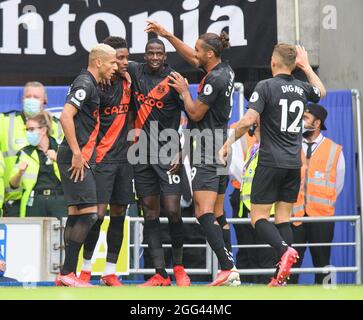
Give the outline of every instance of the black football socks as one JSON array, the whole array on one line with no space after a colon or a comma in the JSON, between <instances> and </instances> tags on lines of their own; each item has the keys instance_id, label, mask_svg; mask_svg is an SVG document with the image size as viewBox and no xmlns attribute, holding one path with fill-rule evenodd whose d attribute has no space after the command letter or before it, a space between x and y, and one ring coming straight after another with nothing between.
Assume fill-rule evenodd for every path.
<instances>
[{"instance_id":1,"label":"black football socks","mask_svg":"<svg viewBox=\"0 0 363 320\"><path fill-rule=\"evenodd\" d=\"M101 226L104 220L98 218L98 219L93 226L87 236L84 245L83 258L87 260L91 260L93 253L99 237L100 231Z\"/></svg>"},{"instance_id":2,"label":"black football socks","mask_svg":"<svg viewBox=\"0 0 363 320\"><path fill-rule=\"evenodd\" d=\"M281 236L279 231L274 224L265 219L259 219L255 224L255 229L257 233L261 240L270 245L275 249L278 255L279 260L284 253L285 253L288 248L288 246L284 240Z\"/></svg>"},{"instance_id":3,"label":"black football socks","mask_svg":"<svg viewBox=\"0 0 363 320\"><path fill-rule=\"evenodd\" d=\"M222 230L224 243L225 243L226 247L230 253L231 255L232 253L231 238L230 229L224 227L228 225L225 214L223 214L223 215L216 218L216 219Z\"/></svg>"},{"instance_id":4,"label":"black football socks","mask_svg":"<svg viewBox=\"0 0 363 320\"><path fill-rule=\"evenodd\" d=\"M217 256L222 270L228 270L232 269L234 265L233 258L229 254L228 250L225 246L223 239L223 234L219 224L215 224L216 220L213 213L207 213L197 218L202 227L206 235L209 244Z\"/></svg>"},{"instance_id":5,"label":"black football socks","mask_svg":"<svg viewBox=\"0 0 363 320\"><path fill-rule=\"evenodd\" d=\"M124 224L125 216L110 216L110 221L107 233L107 248L108 246L106 261L112 263L116 264L117 262L120 251L122 245Z\"/></svg>"},{"instance_id":6,"label":"black football socks","mask_svg":"<svg viewBox=\"0 0 363 320\"><path fill-rule=\"evenodd\" d=\"M65 257L64 264L61 270L61 274L64 275L74 272L75 273L77 267L79 252L90 230L98 218L96 213L91 213L75 216L69 216L67 220L65 231Z\"/></svg>"},{"instance_id":7,"label":"black football socks","mask_svg":"<svg viewBox=\"0 0 363 320\"><path fill-rule=\"evenodd\" d=\"M146 243L148 243L148 246L153 263L154 268L156 269L156 273L160 274L165 280L168 276L165 269L165 265L164 254L162 246L161 233L160 222L159 218L151 220L145 220L144 226L145 230Z\"/></svg>"},{"instance_id":8,"label":"black football socks","mask_svg":"<svg viewBox=\"0 0 363 320\"><path fill-rule=\"evenodd\" d=\"M281 236L288 246L291 246L293 242L293 234L290 222L284 222L286 223L275 224Z\"/></svg>"},{"instance_id":9,"label":"black football socks","mask_svg":"<svg viewBox=\"0 0 363 320\"><path fill-rule=\"evenodd\" d=\"M183 251L184 233L183 222L181 218L181 217L175 222L173 222L170 218L169 221L169 232L171 240L172 250L173 264L176 265L183 265Z\"/></svg>"}]
</instances>

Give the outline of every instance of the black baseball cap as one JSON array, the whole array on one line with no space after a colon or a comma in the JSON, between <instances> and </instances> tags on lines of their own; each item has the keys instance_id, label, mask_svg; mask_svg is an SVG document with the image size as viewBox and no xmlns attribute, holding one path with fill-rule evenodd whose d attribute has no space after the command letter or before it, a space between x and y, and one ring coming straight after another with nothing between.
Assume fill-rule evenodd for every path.
<instances>
[{"instance_id":1,"label":"black baseball cap","mask_svg":"<svg viewBox=\"0 0 363 320\"><path fill-rule=\"evenodd\" d=\"M306 107L305 112L309 113L313 115L320 120L321 120L321 130L327 130L327 129L324 123L326 118L327 118L328 114L327 110L321 105L317 104L308 104Z\"/></svg>"}]
</instances>

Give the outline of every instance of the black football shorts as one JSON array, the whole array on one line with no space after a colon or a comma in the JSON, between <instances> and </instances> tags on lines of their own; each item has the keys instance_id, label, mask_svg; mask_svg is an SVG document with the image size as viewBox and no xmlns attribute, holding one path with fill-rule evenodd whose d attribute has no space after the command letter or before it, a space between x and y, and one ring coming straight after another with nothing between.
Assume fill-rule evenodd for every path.
<instances>
[{"instance_id":1,"label":"black football shorts","mask_svg":"<svg viewBox=\"0 0 363 320\"><path fill-rule=\"evenodd\" d=\"M301 179L301 174L300 169L290 169L269 167L261 165L257 165L252 184L251 195L251 203L258 204L271 204L280 201L291 203L295 203L299 192Z\"/></svg>"},{"instance_id":2,"label":"black football shorts","mask_svg":"<svg viewBox=\"0 0 363 320\"><path fill-rule=\"evenodd\" d=\"M181 175L177 174L171 175L167 173L170 169L170 164L135 164L134 167L134 176L136 192L138 197L141 198L148 196L155 195L181 195L182 191L181 188L182 184L181 179ZM183 172L180 169L179 172Z\"/></svg>"},{"instance_id":3,"label":"black football shorts","mask_svg":"<svg viewBox=\"0 0 363 320\"><path fill-rule=\"evenodd\" d=\"M227 186L228 179L228 175L222 175L218 174L218 166L212 165L194 165L192 168L192 187L193 191L212 191L218 194L225 194Z\"/></svg>"},{"instance_id":4,"label":"black football shorts","mask_svg":"<svg viewBox=\"0 0 363 320\"><path fill-rule=\"evenodd\" d=\"M134 190L133 181L133 167L128 162L110 163L102 163L102 162L96 165L96 175L97 195L97 199L99 204L105 204L126 205L131 204L135 202Z\"/></svg>"},{"instance_id":5,"label":"black football shorts","mask_svg":"<svg viewBox=\"0 0 363 320\"><path fill-rule=\"evenodd\" d=\"M68 206L81 206L84 208L88 206L98 205L97 204L96 179L95 178L95 165L90 165L90 168L84 168L84 177L83 181L79 181L75 183L74 180L70 180L71 172L67 170L71 167L71 163L58 163L58 167L60 172L62 186L64 192L64 196Z\"/></svg>"}]
</instances>

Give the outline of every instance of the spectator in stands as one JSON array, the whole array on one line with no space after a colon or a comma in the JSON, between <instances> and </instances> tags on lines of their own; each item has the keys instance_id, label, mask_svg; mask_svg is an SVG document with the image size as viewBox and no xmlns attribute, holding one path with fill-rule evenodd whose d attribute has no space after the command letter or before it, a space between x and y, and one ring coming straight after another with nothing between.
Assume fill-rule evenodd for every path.
<instances>
[{"instance_id":1,"label":"spectator in stands","mask_svg":"<svg viewBox=\"0 0 363 320\"><path fill-rule=\"evenodd\" d=\"M3 114L0 117L0 151L3 153L5 165L4 183L5 187L4 212L4 216L8 217L15 216L13 217L19 216L20 201L16 201L21 198L22 192L20 189L12 189L9 185L10 174L16 161L16 155L19 150L27 145L28 145L25 128L26 119L33 117L43 110L45 105L47 104L47 96L45 88L40 82L33 81L27 83L25 86L22 100L23 104L23 109L20 113L15 111ZM53 137L59 142L63 139L63 133L61 127L60 122L57 118L53 117L52 121L53 133Z\"/></svg>"},{"instance_id":2,"label":"spectator in stands","mask_svg":"<svg viewBox=\"0 0 363 320\"><path fill-rule=\"evenodd\" d=\"M20 203L20 217L61 217L66 216L67 208L63 193L58 167L56 161L56 153L58 146L56 140L51 136L52 126L52 118L50 114L44 111L42 111L32 118L29 118L26 122L26 136L29 144L18 152L16 162L10 180L10 187L16 189L20 187L22 191Z\"/></svg>"},{"instance_id":3,"label":"spectator in stands","mask_svg":"<svg viewBox=\"0 0 363 320\"><path fill-rule=\"evenodd\" d=\"M298 198L293 208L293 216L298 217L306 216L315 217L333 216L334 214L336 200L343 188L345 173L345 162L342 147L331 140L323 136L321 131L327 129L324 123L328 114L326 109L322 106L318 104L309 104L304 113L305 131L303 135L302 161L303 165L301 169L301 183ZM334 232L334 222L327 222L307 223L295 222L293 225L294 243L332 243ZM331 246L323 246L321 247L310 247L314 267L324 267L330 264L330 260ZM300 257L299 261L292 267L299 268L302 263L306 247L296 248ZM322 284L326 274L316 274L315 279L315 283ZM292 275L290 283L298 283L298 275Z\"/></svg>"},{"instance_id":4,"label":"spectator in stands","mask_svg":"<svg viewBox=\"0 0 363 320\"><path fill-rule=\"evenodd\" d=\"M1 217L3 213L2 210L4 199L5 190L4 189L4 177L5 165L3 155L1 151L0 152L0 217Z\"/></svg>"}]
</instances>

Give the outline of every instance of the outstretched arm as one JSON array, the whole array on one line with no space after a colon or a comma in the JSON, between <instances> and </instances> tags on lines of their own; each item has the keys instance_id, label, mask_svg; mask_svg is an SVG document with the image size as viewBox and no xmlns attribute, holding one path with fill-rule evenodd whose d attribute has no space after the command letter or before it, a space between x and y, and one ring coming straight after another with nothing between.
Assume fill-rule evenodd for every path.
<instances>
[{"instance_id":1,"label":"outstretched arm","mask_svg":"<svg viewBox=\"0 0 363 320\"><path fill-rule=\"evenodd\" d=\"M249 129L250 127L259 121L259 113L256 111L252 109L248 109L244 116L238 121L235 130L235 134L230 137L227 141L228 144L231 145L237 140L243 136Z\"/></svg>"},{"instance_id":2,"label":"outstretched arm","mask_svg":"<svg viewBox=\"0 0 363 320\"><path fill-rule=\"evenodd\" d=\"M259 113L256 111L252 109L248 109L248 110L244 116L239 120L236 126L234 134L231 135L227 140L223 146L219 151L219 160L220 160L222 164L226 164L226 161L228 157L228 155L231 151L232 144L244 135L249 129L252 125L259 122Z\"/></svg>"},{"instance_id":3,"label":"outstretched arm","mask_svg":"<svg viewBox=\"0 0 363 320\"><path fill-rule=\"evenodd\" d=\"M195 50L186 44L174 35L165 29L163 26L156 22L151 20L147 20L147 27L145 31L148 33L152 32L157 34L159 36L166 38L174 47L178 53L180 55L189 63L193 66L197 68L199 67L199 65L198 61L195 57Z\"/></svg>"}]
</instances>

